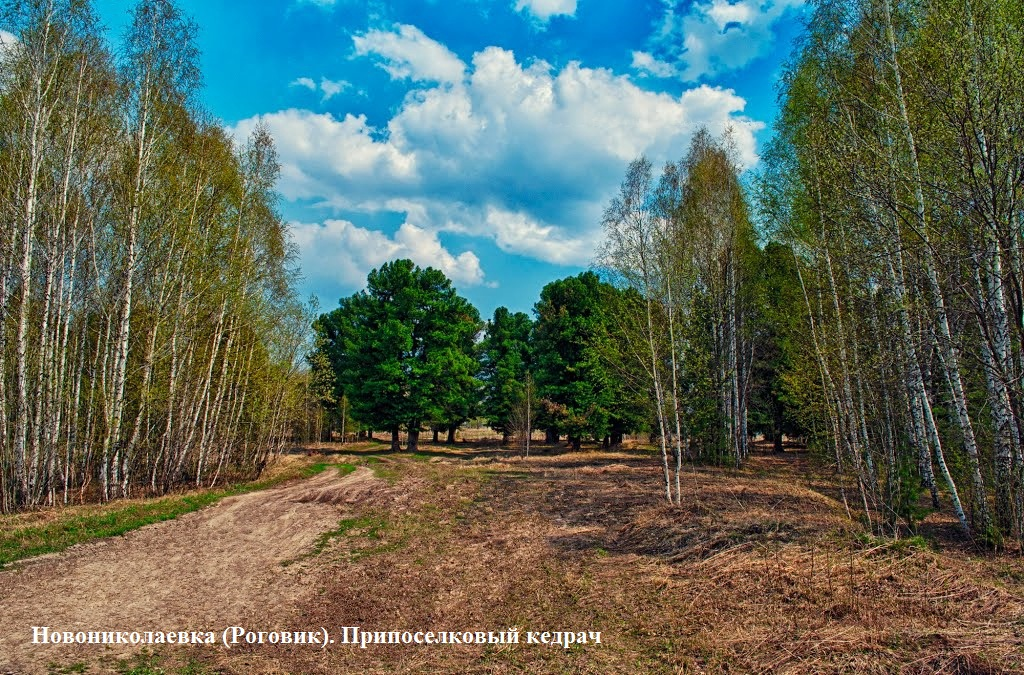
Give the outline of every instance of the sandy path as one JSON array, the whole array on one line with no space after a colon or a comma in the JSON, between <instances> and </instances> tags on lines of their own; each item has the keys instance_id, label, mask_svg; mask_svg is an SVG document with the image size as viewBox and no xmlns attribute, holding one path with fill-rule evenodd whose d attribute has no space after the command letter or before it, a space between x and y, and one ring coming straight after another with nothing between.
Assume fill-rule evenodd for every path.
<instances>
[{"instance_id":1,"label":"sandy path","mask_svg":"<svg viewBox=\"0 0 1024 675\"><path fill-rule=\"evenodd\" d=\"M313 478L272 489L224 499L212 507L113 538L76 546L61 554L39 558L0 573L0 672L44 672L47 663L82 659L88 661L111 650L100 646L31 645L33 625L59 630L151 631L206 630L218 632L229 626L244 625L259 629L306 628L295 614L305 596L316 588L301 577L310 572L310 565L281 565L309 551L321 533L333 529L348 505L361 499L380 482L363 466L345 477L331 468ZM115 653L135 651L123 648Z\"/></svg>"}]
</instances>

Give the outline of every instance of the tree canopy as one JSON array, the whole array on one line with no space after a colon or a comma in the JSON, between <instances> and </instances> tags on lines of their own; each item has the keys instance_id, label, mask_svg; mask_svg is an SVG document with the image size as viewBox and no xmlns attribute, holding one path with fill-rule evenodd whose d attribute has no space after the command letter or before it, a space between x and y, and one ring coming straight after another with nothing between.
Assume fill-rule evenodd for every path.
<instances>
[{"instance_id":1,"label":"tree canopy","mask_svg":"<svg viewBox=\"0 0 1024 675\"><path fill-rule=\"evenodd\" d=\"M537 317L534 348L538 394L543 399L545 407L539 423L546 426L552 435L566 433L576 448L586 436L601 439L610 432L616 401L613 376L598 347L599 340L606 334L605 323L609 319L605 309L606 297L615 290L591 271L577 276L551 282L543 288L535 309Z\"/></svg>"},{"instance_id":2,"label":"tree canopy","mask_svg":"<svg viewBox=\"0 0 1024 675\"><path fill-rule=\"evenodd\" d=\"M502 434L505 442L512 433L516 407L526 394L527 379L532 363L532 351L531 344L533 323L527 314L520 312L510 312L506 307L498 307L493 317L487 324L480 349L481 359L480 378L483 384L481 411L492 429Z\"/></svg>"},{"instance_id":3,"label":"tree canopy","mask_svg":"<svg viewBox=\"0 0 1024 675\"><path fill-rule=\"evenodd\" d=\"M366 289L341 300L338 308L320 317L315 325L322 347L336 374L338 391L346 393L351 401L353 417L369 427L392 431L393 447L398 448L398 430L407 429L410 452L417 448L419 430L426 424L456 425L470 416L477 397L476 337L482 326L477 310L455 291L449 279L437 269L417 267L411 260L396 260L369 273Z\"/></svg>"}]
</instances>

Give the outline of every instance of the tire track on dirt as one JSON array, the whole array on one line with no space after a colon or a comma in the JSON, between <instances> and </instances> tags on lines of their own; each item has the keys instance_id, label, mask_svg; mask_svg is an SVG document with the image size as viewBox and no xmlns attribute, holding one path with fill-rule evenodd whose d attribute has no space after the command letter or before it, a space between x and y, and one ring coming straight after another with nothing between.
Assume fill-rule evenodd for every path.
<instances>
[{"instance_id":1,"label":"tire track on dirt","mask_svg":"<svg viewBox=\"0 0 1024 675\"><path fill-rule=\"evenodd\" d=\"M383 484L364 466L347 476L329 469L313 478L270 489L227 498L211 507L112 538L76 546L64 552L23 562L10 570L0 571L0 672L45 672L45 664L79 658L90 661L100 654L117 654L101 646L31 645L33 625L64 631L222 630L231 625L247 625L260 630L307 628L294 616L316 585L303 578L316 570L309 564L281 566L310 549L322 533L333 528L351 504L366 498ZM137 651L138 647L123 646L123 653Z\"/></svg>"}]
</instances>

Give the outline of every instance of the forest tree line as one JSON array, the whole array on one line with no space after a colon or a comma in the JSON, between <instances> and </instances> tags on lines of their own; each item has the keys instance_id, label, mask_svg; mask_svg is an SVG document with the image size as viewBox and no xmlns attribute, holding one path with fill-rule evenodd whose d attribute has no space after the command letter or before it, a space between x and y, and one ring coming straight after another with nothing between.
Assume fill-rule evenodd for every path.
<instances>
[{"instance_id":1,"label":"forest tree line","mask_svg":"<svg viewBox=\"0 0 1024 675\"><path fill-rule=\"evenodd\" d=\"M650 163L642 158L631 164L620 192L604 214L606 241L592 271L550 282L542 289L531 316L499 307L487 322L440 271L405 260L390 262L369 274L366 289L341 300L339 307L316 320L317 348L310 358L316 390L333 414L340 415L341 405L361 429L390 431L393 449L400 450L400 432L407 433L409 451L417 450L421 430L446 431L452 440L456 428L480 416L506 441L525 442L533 429L544 430L548 444L563 441L578 451L586 441L615 447L627 433L648 433L660 446L667 499L679 502L679 475L684 459L739 464L749 455L751 438L761 433L781 449L783 434L798 435L805 431L786 403L787 333L777 326L795 320L776 308L796 300L796 272L787 248L776 245L759 248L728 138L716 139L703 130L696 135L687 156L655 180Z\"/></svg>"},{"instance_id":2,"label":"forest tree line","mask_svg":"<svg viewBox=\"0 0 1024 675\"><path fill-rule=\"evenodd\" d=\"M380 429L452 427L479 413L508 438L526 416L552 440L563 434L576 447L586 438L611 442L626 431L647 431L659 446L667 500L680 502L679 473L684 459L742 462L756 433L780 442L783 434L800 435L837 473L845 507L880 533L911 530L930 509L949 509L974 541L995 546L1024 530L1024 288L1022 187L1024 175L1024 6L1014 0L817 0L780 85L781 111L774 138L757 169L743 178L729 140L698 131L685 157L657 172L644 157L633 162L604 216L605 237L591 272L547 285L531 316L500 309L485 326L466 301L458 301L458 338L413 321L407 335L398 329L402 316L369 318L353 306L389 296L374 289L318 321L323 363L332 362L334 395L352 394L356 419L362 374L347 355L359 353L366 363L390 363L388 390L410 403L419 391L431 404L363 420ZM355 335L368 328L378 336L365 351ZM445 357L431 351L432 335L448 346ZM423 378L420 389L402 384L406 375ZM483 340L475 345L468 336L483 326Z\"/></svg>"},{"instance_id":3,"label":"forest tree line","mask_svg":"<svg viewBox=\"0 0 1024 675\"><path fill-rule=\"evenodd\" d=\"M846 508L879 532L911 531L929 510L943 508L954 512L963 531L979 543L998 547L1005 537L1021 538L1024 527L1024 262L1024 87L1024 6L1014 0L928 0L817 0L780 85L781 110L773 140L745 188L730 157L728 136L717 143L700 132L683 162L667 165L657 182L643 158L634 163L605 217L606 243L596 263L618 287L635 291L638 307L617 316L631 325L633 366L645 375L656 409L668 500L679 499L677 478L670 480L669 458L684 456L713 400L719 446L741 462L750 433L749 413L776 415L836 469ZM706 382L702 395L689 396L694 382ZM751 230L748 203L758 226Z\"/></svg>"},{"instance_id":4,"label":"forest tree line","mask_svg":"<svg viewBox=\"0 0 1024 675\"><path fill-rule=\"evenodd\" d=\"M758 199L768 233L791 248L800 275L802 327L796 351L806 366L792 372L803 394L804 419L857 490L851 498L873 522L895 527L897 520L919 517L918 494L922 489L933 507L951 508L966 534L995 546L1006 536L1021 538L1024 521L1024 403L1021 379L1024 368L1024 267L1022 263L1024 159L1024 6L1016 0L932 0L923 3L891 0L827 0L816 2L804 36L781 84L782 112L760 176Z\"/></svg>"},{"instance_id":5,"label":"forest tree line","mask_svg":"<svg viewBox=\"0 0 1024 675\"><path fill-rule=\"evenodd\" d=\"M304 392L300 366L310 318L293 291L294 267L286 228L276 211L277 158L269 133L259 129L240 147L194 101L200 81L194 25L166 0L141 0L132 11L129 26L116 52L108 45L89 3L78 0L26 0L7 5L1 20L17 40L0 51L0 417L0 511L80 500L165 492L175 486L213 484L226 475L243 478L257 474L285 441Z\"/></svg>"}]
</instances>

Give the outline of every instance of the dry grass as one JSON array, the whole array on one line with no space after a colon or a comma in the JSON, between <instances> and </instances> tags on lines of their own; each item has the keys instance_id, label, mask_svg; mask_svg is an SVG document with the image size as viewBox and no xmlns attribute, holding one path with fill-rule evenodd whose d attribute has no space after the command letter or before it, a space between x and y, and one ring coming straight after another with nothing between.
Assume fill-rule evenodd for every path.
<instances>
[{"instance_id":1,"label":"dry grass","mask_svg":"<svg viewBox=\"0 0 1024 675\"><path fill-rule=\"evenodd\" d=\"M540 447L530 459L518 458L492 440L453 445L423 443L417 455L388 453L386 442L320 446L315 457L295 457L274 471L331 462L357 467L341 486L322 478L288 487L286 504L268 490L264 508L328 508L342 520L273 520L267 524L311 543L257 574L300 583L285 604L260 601L261 609L234 620L229 602L203 610L220 620L266 630L358 626L366 630L503 631L601 631L604 644L570 649L533 645L355 647L337 644L326 650L264 645L231 649L164 648L153 657L167 673L184 664L188 672L279 673L563 672L980 673L1024 672L1024 562L1019 556L979 554L932 527L933 540L876 540L848 518L826 474L813 471L802 453L755 456L744 469L686 468L682 507L665 504L657 459L642 448L571 453L560 447ZM201 602L187 599L205 586L182 571L169 575L187 582L176 594L179 615L198 616ZM235 564L230 553L254 559L258 550L240 554L234 526L223 531L224 566ZM176 528L166 528L160 544L175 550L197 545L187 534L166 542ZM124 540L118 561L149 553ZM165 613L167 625L178 621L158 604L138 611Z\"/></svg>"},{"instance_id":2,"label":"dry grass","mask_svg":"<svg viewBox=\"0 0 1024 675\"><path fill-rule=\"evenodd\" d=\"M670 507L662 502L657 464L648 454L634 451L546 454L525 460L495 453L495 448L428 448L425 455L383 457L397 477L389 497L366 504L362 516L380 526L339 536L318 556L320 592L301 613L310 626L360 626L367 630L600 630L604 645L569 649L536 646L372 646L364 650L337 644L324 652L262 647L210 655L217 667L233 672L945 672L1024 672L1024 565L1018 557L973 555L955 546L942 553L916 542L874 540L848 519L840 503L807 486L801 457L756 457L745 470L690 469L686 475L683 507Z\"/></svg>"}]
</instances>

